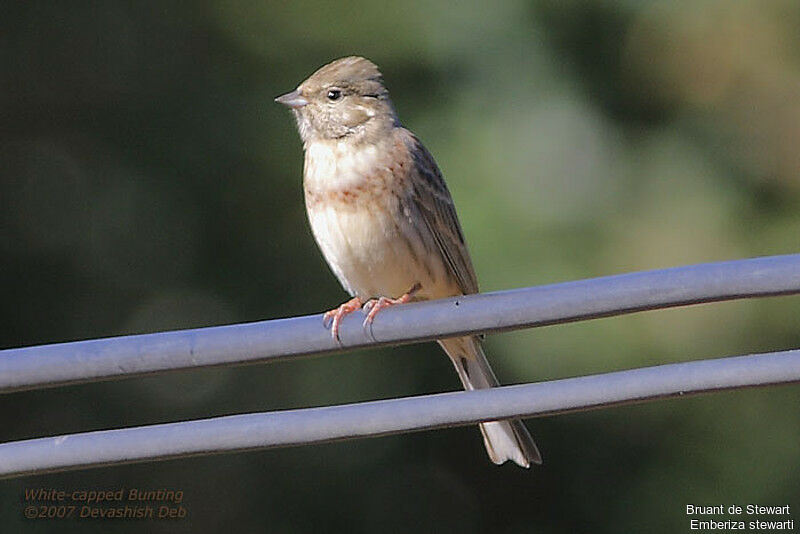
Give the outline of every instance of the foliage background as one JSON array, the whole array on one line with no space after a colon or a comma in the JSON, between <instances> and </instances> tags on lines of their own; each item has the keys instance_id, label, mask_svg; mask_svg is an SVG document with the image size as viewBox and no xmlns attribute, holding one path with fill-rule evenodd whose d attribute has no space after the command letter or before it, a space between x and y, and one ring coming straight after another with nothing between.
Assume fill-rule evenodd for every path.
<instances>
[{"instance_id":1,"label":"foliage background","mask_svg":"<svg viewBox=\"0 0 800 534\"><path fill-rule=\"evenodd\" d=\"M34 1L5 3L0 23L0 242L3 301L0 346L5 347L300 315L328 309L346 297L324 264L307 227L301 195L301 146L289 114L271 101L332 58L363 54L381 66L403 122L418 134L437 158L456 200L483 290L495 290L683 264L797 252L800 218L800 4L792 1L591 1L339 2L234 0L227 2ZM395 532L444 530L461 532L688 531L685 504L749 504L800 505L800 424L797 387L747 391L529 421L545 456L545 465L530 471L488 463L476 428L463 428L335 444L76 472L0 482L0 519L9 531L188 532ZM458 389L448 360L432 344L241 368L192 372L0 396L2 440L248 412L331 404ZM694 307L493 336L487 348L504 383L535 381L685 360L798 347L800 301L792 297ZM182 488L189 517L175 522L26 521L21 515L24 488Z\"/></svg>"}]
</instances>

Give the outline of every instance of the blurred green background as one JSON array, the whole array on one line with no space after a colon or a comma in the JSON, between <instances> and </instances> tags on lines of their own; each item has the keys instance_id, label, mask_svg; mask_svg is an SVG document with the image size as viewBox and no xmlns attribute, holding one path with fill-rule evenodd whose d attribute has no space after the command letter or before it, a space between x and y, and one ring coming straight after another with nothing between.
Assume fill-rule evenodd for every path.
<instances>
[{"instance_id":1,"label":"blurred green background","mask_svg":"<svg viewBox=\"0 0 800 534\"><path fill-rule=\"evenodd\" d=\"M302 149L290 113L272 101L329 60L352 53L367 56L381 67L403 122L420 136L438 160L455 199L484 292L683 264L797 252L800 239L800 4L794 1L637 2L633 1L353 2L52 2L6 2L0 22L0 240L3 301L0 346L6 347L302 315L329 309L346 298L316 248L306 222L301 189ZM469 427L333 444L73 472L0 482L2 532L221 532L542 532L681 532L688 529L685 504L749 504L800 505L800 390L783 386L528 421L545 457L545 465L528 471L489 464L476 428ZM1 396L2 441L74 432L238 413L332 404L459 389L450 364L434 343L230 369L204 370ZM490 336L487 349L502 383L521 383L678 361L799 347L800 300L791 297L701 306ZM188 518L171 522L29 521L22 517L24 488L183 489Z\"/></svg>"}]
</instances>

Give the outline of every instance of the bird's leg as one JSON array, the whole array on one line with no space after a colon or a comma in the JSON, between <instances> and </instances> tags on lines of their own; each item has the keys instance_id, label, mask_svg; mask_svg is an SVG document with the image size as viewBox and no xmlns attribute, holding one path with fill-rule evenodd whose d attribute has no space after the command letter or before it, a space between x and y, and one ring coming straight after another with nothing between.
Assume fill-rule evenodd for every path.
<instances>
[{"instance_id":1,"label":"bird's leg","mask_svg":"<svg viewBox=\"0 0 800 534\"><path fill-rule=\"evenodd\" d=\"M330 324L332 336L335 341L339 341L339 327L342 319L347 315L361 308L363 303L359 297L355 297L335 308L325 313L323 317L323 324L327 325L330 320Z\"/></svg>"},{"instance_id":2,"label":"bird's leg","mask_svg":"<svg viewBox=\"0 0 800 534\"><path fill-rule=\"evenodd\" d=\"M394 298L380 297L376 299L371 299L363 305L364 311L368 313L363 325L365 329L370 326L377 314L383 309L395 305L409 302L413 297L421 288L420 284L416 283L408 292L398 298Z\"/></svg>"}]
</instances>

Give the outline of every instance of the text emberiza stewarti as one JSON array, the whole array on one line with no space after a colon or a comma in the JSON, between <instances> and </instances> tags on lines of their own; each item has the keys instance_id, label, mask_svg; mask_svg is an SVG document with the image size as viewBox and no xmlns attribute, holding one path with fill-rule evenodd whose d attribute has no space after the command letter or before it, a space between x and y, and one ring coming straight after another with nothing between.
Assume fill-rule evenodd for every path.
<instances>
[{"instance_id":1,"label":"text emberiza stewarti","mask_svg":"<svg viewBox=\"0 0 800 534\"><path fill-rule=\"evenodd\" d=\"M305 150L304 185L306 208L314 236L334 274L354 298L327 314L335 338L342 317L362 307L368 312L365 324L371 322L380 309L396 303L477 293L478 284L450 193L434 160L416 136L401 126L379 70L372 62L360 57L345 57L320 68L292 92L275 99L293 110ZM489 456L496 465L510 459L523 467L542 462L539 452L523 423L518 420L483 422L480 427ZM498 384L476 336L438 340L453 363L466 390L489 388Z\"/></svg>"}]
</instances>

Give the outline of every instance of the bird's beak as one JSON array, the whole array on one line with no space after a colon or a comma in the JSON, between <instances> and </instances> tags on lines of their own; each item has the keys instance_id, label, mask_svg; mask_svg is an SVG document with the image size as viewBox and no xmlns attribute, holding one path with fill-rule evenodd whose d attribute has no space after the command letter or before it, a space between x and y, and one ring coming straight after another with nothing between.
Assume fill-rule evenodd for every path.
<instances>
[{"instance_id":1,"label":"bird's beak","mask_svg":"<svg viewBox=\"0 0 800 534\"><path fill-rule=\"evenodd\" d=\"M275 101L279 103L287 106L293 109L297 109L301 108L309 103L307 99L303 97L299 89L291 92L275 98Z\"/></svg>"}]
</instances>

